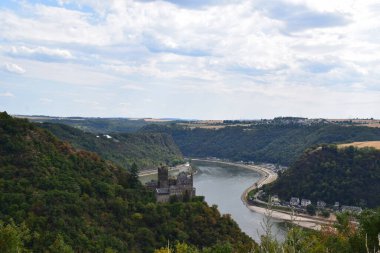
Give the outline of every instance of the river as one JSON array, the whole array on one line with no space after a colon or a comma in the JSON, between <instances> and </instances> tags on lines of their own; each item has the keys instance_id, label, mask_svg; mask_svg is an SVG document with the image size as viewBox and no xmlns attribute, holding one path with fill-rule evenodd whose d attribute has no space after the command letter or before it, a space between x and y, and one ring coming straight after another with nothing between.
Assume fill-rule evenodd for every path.
<instances>
[{"instance_id":1,"label":"river","mask_svg":"<svg viewBox=\"0 0 380 253\"><path fill-rule=\"evenodd\" d=\"M253 212L247 208L241 200L241 196L245 189L246 189L260 179L260 174L254 171L236 166L229 165L211 162L199 161L192 161L197 168L197 172L194 176L194 185L196 188L196 194L200 196L205 196L205 200L210 206L214 204L218 206L218 210L223 214L231 214L231 217L236 221L240 228L254 240L260 243L260 236L264 233L262 225L264 223L265 215ZM285 229L282 223L273 221L271 231L273 236L282 241L285 234ZM144 183L153 179L157 181L157 174L139 177L143 184ZM178 173L178 169L168 174L174 175Z\"/></svg>"},{"instance_id":2,"label":"river","mask_svg":"<svg viewBox=\"0 0 380 253\"><path fill-rule=\"evenodd\" d=\"M223 214L231 214L231 216L238 224L241 229L258 243L260 240L260 235L264 234L263 227L265 216L251 211L242 203L241 196L244 190L260 179L260 174L256 172L236 166L227 165L218 163L208 162L193 161L193 164L197 167L198 171L194 178L194 186L196 187L197 195L205 196L205 199L209 205L217 204L219 211ZM280 223L273 220L272 227L272 233L278 240L282 241L285 234L285 227Z\"/></svg>"}]
</instances>

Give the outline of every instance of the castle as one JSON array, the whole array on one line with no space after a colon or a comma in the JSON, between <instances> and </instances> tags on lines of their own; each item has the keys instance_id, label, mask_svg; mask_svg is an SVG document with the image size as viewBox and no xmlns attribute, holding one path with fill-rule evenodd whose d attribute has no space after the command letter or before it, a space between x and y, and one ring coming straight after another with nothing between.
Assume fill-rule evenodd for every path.
<instances>
[{"instance_id":1,"label":"castle","mask_svg":"<svg viewBox=\"0 0 380 253\"><path fill-rule=\"evenodd\" d=\"M170 198L174 196L181 199L186 195L191 198L191 197L195 196L196 189L193 186L193 173L180 172L176 179L172 178L169 178L168 168L164 166L158 168L158 181L152 181L146 184L148 188L154 189L156 197L157 202L169 202Z\"/></svg>"}]
</instances>

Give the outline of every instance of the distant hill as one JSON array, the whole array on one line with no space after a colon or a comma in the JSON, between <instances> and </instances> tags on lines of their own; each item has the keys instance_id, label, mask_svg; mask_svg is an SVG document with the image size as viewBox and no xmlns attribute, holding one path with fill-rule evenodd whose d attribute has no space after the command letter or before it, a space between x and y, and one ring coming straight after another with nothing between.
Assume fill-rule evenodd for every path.
<instances>
[{"instance_id":1,"label":"distant hill","mask_svg":"<svg viewBox=\"0 0 380 253\"><path fill-rule=\"evenodd\" d=\"M45 123L55 123L68 125L77 128L86 132L99 133L113 133L117 132L126 133L130 133L138 131L142 127L151 124L163 124L168 122L168 120L152 119L140 119L118 118L97 118L75 117L60 117L38 116L30 116L18 115L17 117L21 118L25 118L33 122Z\"/></svg>"},{"instance_id":2,"label":"distant hill","mask_svg":"<svg viewBox=\"0 0 380 253\"><path fill-rule=\"evenodd\" d=\"M152 193L141 186L137 178L122 168L104 160L94 153L76 150L69 144L61 141L47 131L23 119L15 119L4 113L0 113L0 211L1 249L8 245L5 252L30 252L25 249L36 252L153 252L155 248L164 247L167 243L184 242L201 248L210 247L220 242L231 244L235 252L247 252L252 245L252 240L240 230L235 222L228 216L221 216L216 207L210 207L198 197L190 202L177 202L166 204L156 204ZM19 229L14 229L14 225L7 227L3 226L3 222L15 225Z\"/></svg>"},{"instance_id":3,"label":"distant hill","mask_svg":"<svg viewBox=\"0 0 380 253\"><path fill-rule=\"evenodd\" d=\"M251 125L247 124L243 126L238 125L225 127L216 129L198 128L187 127L179 124L155 125L144 126L139 132L163 132L171 135L183 154L190 157L216 157L234 160L279 163L285 165L290 165L308 148L318 144L345 143L357 141L380 141L380 128L375 128L356 126L343 126L339 125L314 122L309 125L294 123L294 121L286 121L282 120L275 120L271 123L261 122L257 125Z\"/></svg>"},{"instance_id":4,"label":"distant hill","mask_svg":"<svg viewBox=\"0 0 380 253\"><path fill-rule=\"evenodd\" d=\"M337 146L330 145L315 149L310 149L298 159L296 163L281 175L276 182L266 187L266 191L272 194L277 194L283 199L288 200L292 197L306 198L310 199L315 203L320 199L331 205L336 201L344 205L354 205L364 207L376 207L380 206L380 151L373 148L356 148L352 146L343 148L337 148Z\"/></svg>"},{"instance_id":5,"label":"distant hill","mask_svg":"<svg viewBox=\"0 0 380 253\"><path fill-rule=\"evenodd\" d=\"M182 154L170 135L163 133L119 133L99 134L89 133L67 125L52 123L43 123L38 126L48 130L60 139L68 142L78 149L95 152L105 159L110 160L128 169L134 161L140 168L153 168L163 164L171 166L175 165L183 161Z\"/></svg>"}]
</instances>

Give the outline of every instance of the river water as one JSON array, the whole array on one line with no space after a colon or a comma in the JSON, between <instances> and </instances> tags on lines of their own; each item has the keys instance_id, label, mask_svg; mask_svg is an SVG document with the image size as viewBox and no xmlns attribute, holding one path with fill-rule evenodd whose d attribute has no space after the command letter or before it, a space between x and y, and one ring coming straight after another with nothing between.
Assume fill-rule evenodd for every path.
<instances>
[{"instance_id":1,"label":"river water","mask_svg":"<svg viewBox=\"0 0 380 253\"><path fill-rule=\"evenodd\" d=\"M206 202L210 205L217 204L219 211L223 214L231 214L231 216L238 224L241 229L252 238L259 243L260 237L264 233L263 226L265 218L265 215L250 211L243 203L241 199L241 196L244 190L259 180L260 174L256 172L236 166L227 165L213 162L193 161L193 164L197 167L198 171L194 178L194 185L196 188L197 195L205 196ZM280 223L273 220L271 230L273 235L279 240L282 241L285 234L285 227Z\"/></svg>"}]
</instances>

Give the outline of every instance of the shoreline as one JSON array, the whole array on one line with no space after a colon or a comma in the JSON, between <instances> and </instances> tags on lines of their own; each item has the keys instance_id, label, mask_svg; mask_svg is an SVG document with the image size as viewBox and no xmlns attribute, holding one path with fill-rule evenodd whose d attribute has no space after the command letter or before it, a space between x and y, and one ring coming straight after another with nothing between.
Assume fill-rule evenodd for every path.
<instances>
[{"instance_id":1,"label":"shoreline","mask_svg":"<svg viewBox=\"0 0 380 253\"><path fill-rule=\"evenodd\" d=\"M326 219L304 215L292 214L289 213L276 210L273 210L266 208L255 206L248 205L247 208L254 212L260 213L270 217L274 219L292 223L293 224L306 228L316 230L321 230L323 225L324 226L331 226L335 221L335 216L331 215L329 219Z\"/></svg>"},{"instance_id":2,"label":"shoreline","mask_svg":"<svg viewBox=\"0 0 380 253\"><path fill-rule=\"evenodd\" d=\"M259 180L244 190L241 196L241 199L243 203L250 211L262 214L270 217L276 220L286 222L290 222L301 227L316 230L320 230L324 226L328 226L332 225L335 220L335 216L331 215L329 219L323 219L323 218L304 215L294 214L289 213L284 211L274 210L253 205L249 205L247 201L247 197L249 192L266 184L268 184L276 180L278 177L277 173L273 172L273 171L258 165L249 165L223 161L207 159L193 159L191 160L217 163L244 168L254 171L260 174L261 176Z\"/></svg>"},{"instance_id":3,"label":"shoreline","mask_svg":"<svg viewBox=\"0 0 380 253\"><path fill-rule=\"evenodd\" d=\"M260 174L261 176L259 180L249 187L242 193L241 198L244 204L247 206L246 198L249 192L257 187L259 188L265 184L271 183L277 179L278 175L274 172L268 169L258 165L249 165L236 163L232 162L228 162L216 160L206 159L193 159L191 160L200 161L218 163L239 167L251 170L256 172Z\"/></svg>"},{"instance_id":4,"label":"shoreline","mask_svg":"<svg viewBox=\"0 0 380 253\"><path fill-rule=\"evenodd\" d=\"M157 168L155 169L145 170L140 172L139 174L138 172L138 177L142 177L152 175L154 175L158 173ZM184 167L190 167L185 164L182 164L178 165L174 167L169 167L168 170L169 172L179 170Z\"/></svg>"}]
</instances>

